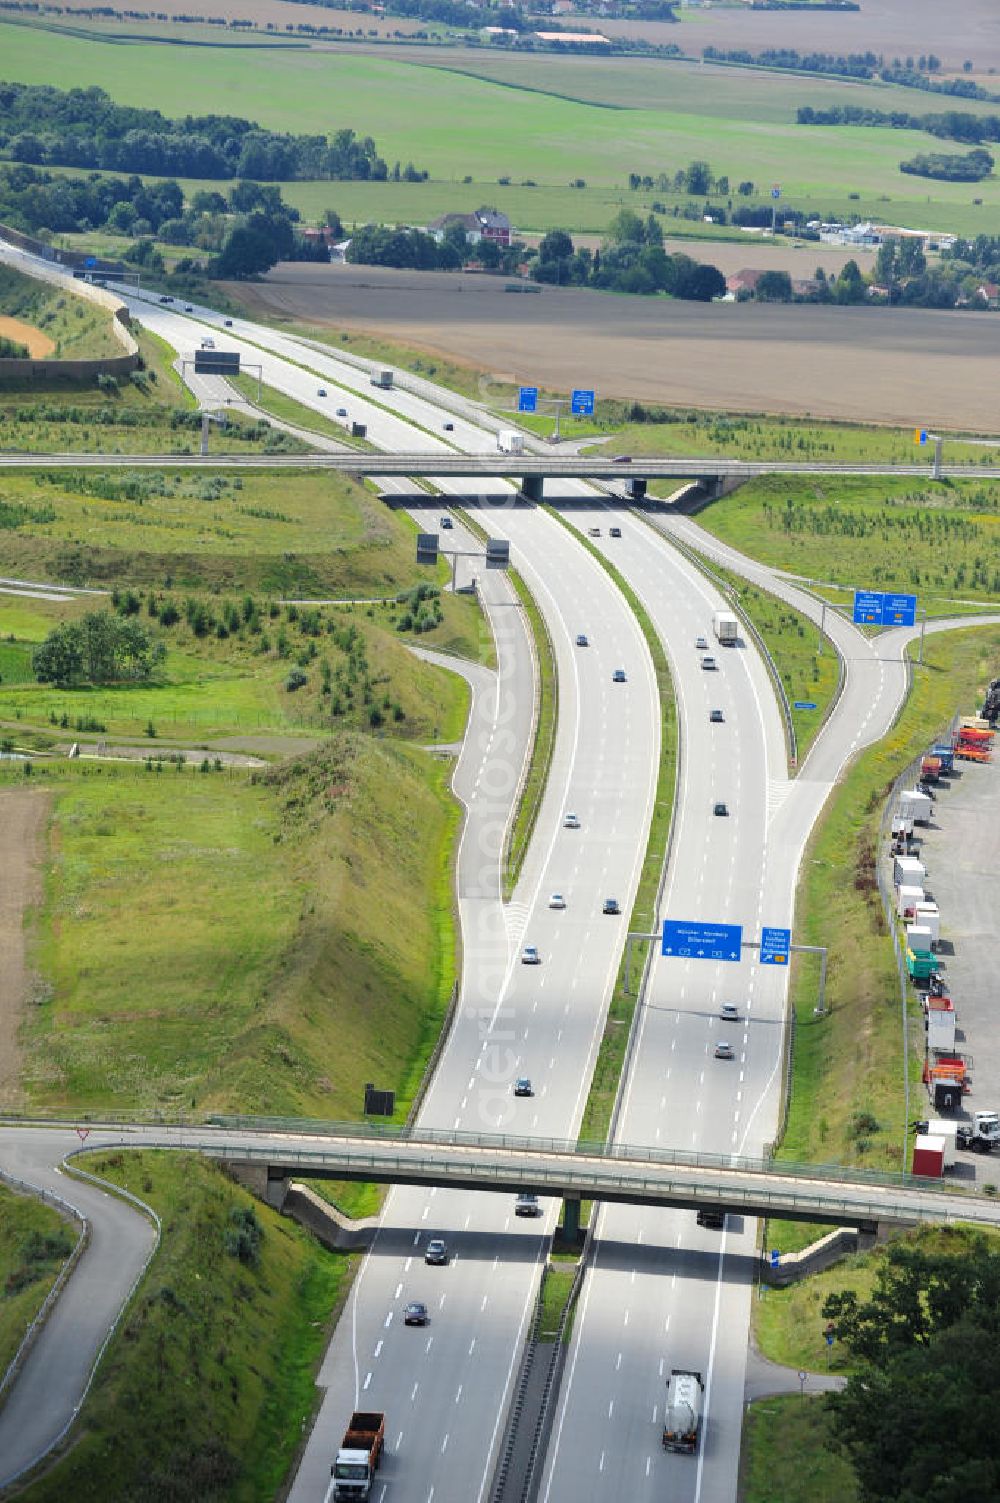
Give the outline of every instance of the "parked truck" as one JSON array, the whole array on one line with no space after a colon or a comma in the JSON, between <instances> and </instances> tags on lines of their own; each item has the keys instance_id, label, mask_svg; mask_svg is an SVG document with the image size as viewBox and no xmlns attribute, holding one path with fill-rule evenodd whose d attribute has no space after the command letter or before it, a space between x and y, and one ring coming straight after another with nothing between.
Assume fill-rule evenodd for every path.
<instances>
[{"instance_id":1,"label":"parked truck","mask_svg":"<svg viewBox=\"0 0 1000 1503\"><path fill-rule=\"evenodd\" d=\"M899 800L898 812L902 815L910 817L917 823L925 824L929 822L931 817L932 801L930 795L917 789L902 791Z\"/></svg>"},{"instance_id":2,"label":"parked truck","mask_svg":"<svg viewBox=\"0 0 1000 1503\"><path fill-rule=\"evenodd\" d=\"M701 1416L704 1385L701 1374L693 1370L673 1369L668 1380L662 1439L663 1448L669 1451L693 1454L697 1448Z\"/></svg>"},{"instance_id":3,"label":"parked truck","mask_svg":"<svg viewBox=\"0 0 1000 1503\"><path fill-rule=\"evenodd\" d=\"M909 978L915 983L929 982L932 976L936 974L938 967L936 959L929 949L914 951L907 945L906 954L906 965Z\"/></svg>"},{"instance_id":4,"label":"parked truck","mask_svg":"<svg viewBox=\"0 0 1000 1503\"><path fill-rule=\"evenodd\" d=\"M982 722L993 726L1000 717L1000 678L991 681L983 704L980 718Z\"/></svg>"},{"instance_id":5,"label":"parked truck","mask_svg":"<svg viewBox=\"0 0 1000 1503\"><path fill-rule=\"evenodd\" d=\"M385 1416L380 1412L355 1411L352 1415L341 1445L331 1469L335 1499L357 1499L364 1500L369 1498L384 1446Z\"/></svg>"},{"instance_id":6,"label":"parked truck","mask_svg":"<svg viewBox=\"0 0 1000 1503\"><path fill-rule=\"evenodd\" d=\"M381 369L372 374L370 380L370 384L381 389L392 389L394 384L394 372L390 369Z\"/></svg>"},{"instance_id":7,"label":"parked truck","mask_svg":"<svg viewBox=\"0 0 1000 1503\"><path fill-rule=\"evenodd\" d=\"M1000 1114L994 1111L983 1111L974 1113L970 1122L958 1122L957 1127L957 1146L964 1150L988 1153L1000 1146Z\"/></svg>"},{"instance_id":8,"label":"parked truck","mask_svg":"<svg viewBox=\"0 0 1000 1503\"><path fill-rule=\"evenodd\" d=\"M717 611L713 614L713 632L721 645L736 645L739 637L739 624L737 616L731 612Z\"/></svg>"},{"instance_id":9,"label":"parked truck","mask_svg":"<svg viewBox=\"0 0 1000 1503\"><path fill-rule=\"evenodd\" d=\"M524 436L521 432L513 430L503 430L497 433L497 452L523 456L524 450Z\"/></svg>"},{"instance_id":10,"label":"parked truck","mask_svg":"<svg viewBox=\"0 0 1000 1503\"><path fill-rule=\"evenodd\" d=\"M957 1112L961 1110L963 1096L970 1088L970 1059L957 1053L943 1053L927 1058L924 1067L924 1080L935 1109L939 1111Z\"/></svg>"},{"instance_id":11,"label":"parked truck","mask_svg":"<svg viewBox=\"0 0 1000 1503\"><path fill-rule=\"evenodd\" d=\"M949 997L940 997L926 996L924 1003L928 1053L953 1053L956 1040L956 1014L953 1002Z\"/></svg>"},{"instance_id":12,"label":"parked truck","mask_svg":"<svg viewBox=\"0 0 1000 1503\"><path fill-rule=\"evenodd\" d=\"M942 762L940 757L931 754L927 754L922 757L920 768L920 781L926 783L935 783L939 781L942 770Z\"/></svg>"},{"instance_id":13,"label":"parked truck","mask_svg":"<svg viewBox=\"0 0 1000 1503\"><path fill-rule=\"evenodd\" d=\"M950 774L954 768L954 741L936 743L931 749L930 754L940 759L942 772Z\"/></svg>"}]
</instances>

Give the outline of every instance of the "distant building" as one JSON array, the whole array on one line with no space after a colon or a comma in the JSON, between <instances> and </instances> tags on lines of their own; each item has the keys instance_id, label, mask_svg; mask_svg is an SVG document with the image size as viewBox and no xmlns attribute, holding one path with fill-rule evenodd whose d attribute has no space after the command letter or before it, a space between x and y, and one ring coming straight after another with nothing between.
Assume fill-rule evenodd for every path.
<instances>
[{"instance_id":1,"label":"distant building","mask_svg":"<svg viewBox=\"0 0 1000 1503\"><path fill-rule=\"evenodd\" d=\"M751 294L755 293L758 281L765 274L764 269L743 269L726 277L726 290L734 295L743 292Z\"/></svg>"},{"instance_id":2,"label":"distant building","mask_svg":"<svg viewBox=\"0 0 1000 1503\"><path fill-rule=\"evenodd\" d=\"M515 40L519 34L516 30L497 26L485 26L480 29L480 34L491 42L507 42Z\"/></svg>"},{"instance_id":3,"label":"distant building","mask_svg":"<svg viewBox=\"0 0 1000 1503\"><path fill-rule=\"evenodd\" d=\"M445 232L451 224L460 224L465 231L468 242L474 246L484 239L493 241L503 249L511 244L512 231L508 216L494 208L483 207L471 213L450 213L439 216L428 224L427 231L439 244L444 238Z\"/></svg>"},{"instance_id":4,"label":"distant building","mask_svg":"<svg viewBox=\"0 0 1000 1503\"><path fill-rule=\"evenodd\" d=\"M534 36L543 41L551 43L611 45L610 39L600 34L585 32L572 33L568 32L553 32L535 31Z\"/></svg>"}]
</instances>

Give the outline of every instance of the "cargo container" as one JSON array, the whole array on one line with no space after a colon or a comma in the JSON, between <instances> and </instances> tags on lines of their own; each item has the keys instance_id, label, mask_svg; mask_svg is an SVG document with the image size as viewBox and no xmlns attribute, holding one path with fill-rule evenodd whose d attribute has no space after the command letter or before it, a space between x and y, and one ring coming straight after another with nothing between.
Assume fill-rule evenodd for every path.
<instances>
[{"instance_id":1,"label":"cargo container","mask_svg":"<svg viewBox=\"0 0 1000 1503\"><path fill-rule=\"evenodd\" d=\"M912 1174L925 1177L941 1178L944 1172L945 1142L941 1137L922 1134L916 1137L913 1153Z\"/></svg>"},{"instance_id":2,"label":"cargo container","mask_svg":"<svg viewBox=\"0 0 1000 1503\"><path fill-rule=\"evenodd\" d=\"M938 1119L920 1123L919 1127L927 1136L943 1139L944 1147L943 1161L945 1170L953 1166L957 1160L957 1145L958 1133L960 1124L956 1121L950 1121Z\"/></svg>"},{"instance_id":3,"label":"cargo container","mask_svg":"<svg viewBox=\"0 0 1000 1503\"><path fill-rule=\"evenodd\" d=\"M739 624L737 616L731 612L717 611L713 613L713 632L721 645L736 645L739 637Z\"/></svg>"},{"instance_id":4,"label":"cargo container","mask_svg":"<svg viewBox=\"0 0 1000 1503\"><path fill-rule=\"evenodd\" d=\"M371 375L370 384L381 389L392 389L394 382L394 372L390 369L383 369L375 372Z\"/></svg>"},{"instance_id":5,"label":"cargo container","mask_svg":"<svg viewBox=\"0 0 1000 1503\"><path fill-rule=\"evenodd\" d=\"M923 887L906 885L897 889L897 913L902 920L915 918L917 903L924 901L924 891Z\"/></svg>"},{"instance_id":6,"label":"cargo container","mask_svg":"<svg viewBox=\"0 0 1000 1503\"><path fill-rule=\"evenodd\" d=\"M932 952L932 932L929 927L914 923L906 926L906 940L908 948L916 952L924 951Z\"/></svg>"},{"instance_id":7,"label":"cargo container","mask_svg":"<svg viewBox=\"0 0 1000 1503\"><path fill-rule=\"evenodd\" d=\"M915 822L925 824L931 819L932 801L929 795L914 789L905 791L900 794L898 812L902 815L911 817Z\"/></svg>"},{"instance_id":8,"label":"cargo container","mask_svg":"<svg viewBox=\"0 0 1000 1503\"><path fill-rule=\"evenodd\" d=\"M498 452L519 455L524 454L524 435L518 431L510 430L502 430L497 435L497 446Z\"/></svg>"},{"instance_id":9,"label":"cargo container","mask_svg":"<svg viewBox=\"0 0 1000 1503\"><path fill-rule=\"evenodd\" d=\"M931 933L931 948L936 950L940 942L940 913L937 903L926 899L922 902L917 901L914 917L914 923L930 929Z\"/></svg>"},{"instance_id":10,"label":"cargo container","mask_svg":"<svg viewBox=\"0 0 1000 1503\"><path fill-rule=\"evenodd\" d=\"M936 974L938 967L935 957L929 950L916 952L907 946L906 955L906 964L909 977L913 982L929 982L931 977Z\"/></svg>"},{"instance_id":11,"label":"cargo container","mask_svg":"<svg viewBox=\"0 0 1000 1503\"><path fill-rule=\"evenodd\" d=\"M927 1053L935 1055L953 1053L955 1048L957 1016L951 999L944 997L939 998L929 997L925 1003L925 1018L927 1033Z\"/></svg>"},{"instance_id":12,"label":"cargo container","mask_svg":"<svg viewBox=\"0 0 1000 1503\"><path fill-rule=\"evenodd\" d=\"M926 875L926 867L917 857L904 855L894 858L893 875L894 885L898 888L904 885L913 887L922 886Z\"/></svg>"},{"instance_id":13,"label":"cargo container","mask_svg":"<svg viewBox=\"0 0 1000 1503\"><path fill-rule=\"evenodd\" d=\"M960 729L971 729L990 730L992 729L990 721L981 717L961 717L959 723Z\"/></svg>"}]
</instances>

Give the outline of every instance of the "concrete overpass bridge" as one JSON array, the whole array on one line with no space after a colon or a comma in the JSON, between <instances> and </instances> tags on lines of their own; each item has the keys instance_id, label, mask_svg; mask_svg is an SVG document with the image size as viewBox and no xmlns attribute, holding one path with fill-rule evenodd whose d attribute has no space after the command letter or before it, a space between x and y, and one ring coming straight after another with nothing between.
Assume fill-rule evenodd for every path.
<instances>
[{"instance_id":1,"label":"concrete overpass bridge","mask_svg":"<svg viewBox=\"0 0 1000 1503\"><path fill-rule=\"evenodd\" d=\"M582 1199L689 1209L716 1209L757 1218L771 1217L875 1230L879 1223L963 1222L1000 1228L1000 1202L975 1192L974 1181L954 1183L830 1166L803 1165L748 1157L663 1151L641 1146L582 1144L565 1140L382 1128L366 1124L319 1124L253 1119L218 1119L205 1126L105 1125L91 1127L86 1146L73 1148L73 1154L105 1146L194 1150L233 1167L260 1196L279 1206L293 1177L436 1186L511 1195L526 1191L567 1202L567 1233L572 1233Z\"/></svg>"},{"instance_id":2,"label":"concrete overpass bridge","mask_svg":"<svg viewBox=\"0 0 1000 1503\"><path fill-rule=\"evenodd\" d=\"M778 474L801 477L870 476L928 481L934 479L996 479L1000 474L1000 465L907 465L811 463L777 460L756 462L700 456L681 458L631 457L625 462L606 457L565 454L528 455L436 453L386 454L346 449L342 452L312 452L300 455L213 454L209 455L144 454L134 455L0 453L0 468L27 469L224 469L229 470L316 469L374 477L425 477L470 481L469 494L476 494L476 481L499 479L514 481L527 501L541 501L544 483L559 480L625 482L634 497L640 500L650 480L697 481L711 494L763 475Z\"/></svg>"}]
</instances>

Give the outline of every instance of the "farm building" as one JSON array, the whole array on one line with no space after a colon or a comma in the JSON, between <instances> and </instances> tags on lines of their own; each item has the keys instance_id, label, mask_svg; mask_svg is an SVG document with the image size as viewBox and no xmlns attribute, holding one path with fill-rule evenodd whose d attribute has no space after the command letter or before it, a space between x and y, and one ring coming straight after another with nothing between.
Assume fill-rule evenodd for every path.
<instances>
[{"instance_id":1,"label":"farm building","mask_svg":"<svg viewBox=\"0 0 1000 1503\"><path fill-rule=\"evenodd\" d=\"M447 213L431 221L426 230L436 241L441 242L448 227L459 223L465 230L469 244L477 244L484 239L491 240L504 249L510 245L512 232L508 216L494 208L483 207L471 213Z\"/></svg>"}]
</instances>

